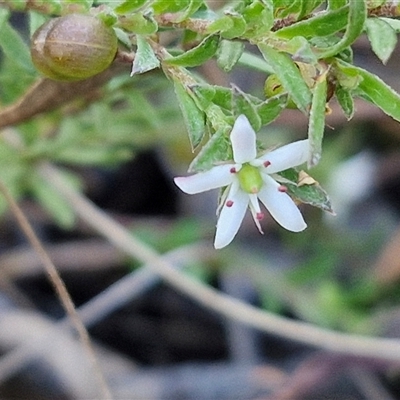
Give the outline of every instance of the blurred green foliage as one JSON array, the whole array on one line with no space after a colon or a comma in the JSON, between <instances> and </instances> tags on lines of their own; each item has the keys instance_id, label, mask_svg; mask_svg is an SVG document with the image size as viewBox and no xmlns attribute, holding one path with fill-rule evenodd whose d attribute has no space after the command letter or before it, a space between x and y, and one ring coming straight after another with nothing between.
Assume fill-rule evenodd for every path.
<instances>
[{"instance_id":1,"label":"blurred green foliage","mask_svg":"<svg viewBox=\"0 0 400 400\"><path fill-rule=\"evenodd\" d=\"M117 74L99 90L97 97L89 99L82 97L57 109L35 115L31 119L5 128L0 140L0 178L17 198L28 193L41 203L62 227L71 227L74 222L74 210L34 171L38 163L49 161L68 166L116 166L128 159L143 147L164 145L172 163L188 162L191 171L201 171L232 158L229 135L236 116L245 114L256 131L273 122L285 108L296 106L298 113L308 120L308 134L311 144L308 166L316 166L321 158L327 161L327 170L342 159L333 147L325 151L325 117L331 100L336 98L346 117L351 120L355 112L353 99L360 98L371 103L396 120L400 120L400 96L379 77L353 63L352 45L361 35L366 34L377 57L386 64L396 46L400 12L398 5L389 9L384 1L348 0L240 0L222 3L218 10L204 0L51 0L9 1L0 2L0 119L9 106L16 107L40 77L31 63L28 38L10 22L14 11L24 16L30 34L48 18L73 12L93 14L115 28L120 42L120 58L130 63L131 72ZM348 233L332 232L328 228L315 238L306 231L295 239L291 235L288 244L303 249L305 262L280 280L283 291L266 286L265 305L276 310L285 308L287 286L296 294L298 287L310 287L308 295L291 303L302 317L324 326L357 331L367 325L376 303L398 301L399 292L380 289L364 276L358 279L358 268L343 281L337 275L337 266L346 258L348 247L361 264L367 260L369 237L361 244ZM258 71L267 77L273 74L280 87L278 92L271 91L271 97L258 97L237 87L213 83L203 68L213 59L222 72L234 72L237 66ZM204 232L188 221L174 227L168 235L158 235L153 231L140 233L162 252L198 239ZM318 184L299 185L299 171L289 170L283 174L288 183L289 193L298 200L325 210L331 209L328 195ZM79 180L69 172L65 172L73 185L79 186ZM320 182L326 174L316 168L316 177ZM196 152L190 163L190 145ZM7 207L0 198L0 213Z\"/></svg>"}]
</instances>

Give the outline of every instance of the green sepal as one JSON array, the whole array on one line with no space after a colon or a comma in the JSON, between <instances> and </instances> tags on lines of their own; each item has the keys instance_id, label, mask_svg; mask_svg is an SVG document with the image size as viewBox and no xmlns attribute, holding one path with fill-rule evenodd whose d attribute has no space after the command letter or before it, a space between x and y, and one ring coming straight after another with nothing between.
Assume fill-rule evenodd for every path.
<instances>
[{"instance_id":1,"label":"green sepal","mask_svg":"<svg viewBox=\"0 0 400 400\"><path fill-rule=\"evenodd\" d=\"M296 200L302 203L310 205L331 213L334 213L332 209L331 203L329 198L327 194L323 188L316 182L313 184L309 184L299 185L299 172L294 169L289 169L279 173L280 176L284 178L283 184L287 187L289 195Z\"/></svg>"},{"instance_id":2,"label":"green sepal","mask_svg":"<svg viewBox=\"0 0 400 400\"><path fill-rule=\"evenodd\" d=\"M178 56L169 58L165 60L166 64L185 67L193 67L201 65L209 59L214 56L218 48L219 41L219 37L214 35L210 35L203 39L199 45Z\"/></svg>"}]
</instances>

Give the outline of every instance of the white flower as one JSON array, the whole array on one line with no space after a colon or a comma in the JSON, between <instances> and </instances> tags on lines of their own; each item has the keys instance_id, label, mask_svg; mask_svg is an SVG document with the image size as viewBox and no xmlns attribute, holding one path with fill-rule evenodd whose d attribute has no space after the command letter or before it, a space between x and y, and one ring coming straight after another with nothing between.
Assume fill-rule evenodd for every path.
<instances>
[{"instance_id":1,"label":"white flower","mask_svg":"<svg viewBox=\"0 0 400 400\"><path fill-rule=\"evenodd\" d=\"M259 221L263 219L264 215L260 209L259 200L263 203L273 217L281 226L290 231L297 232L304 230L307 226L298 208L286 191L286 187L277 182L271 175L302 164L308 159L309 145L308 140L297 141L269 152L257 158L256 135L246 116L240 115L236 120L230 136L233 152L234 162L215 166L206 172L202 172L186 177L178 177L174 179L177 186L186 193L195 194L213 189L226 187L221 197L221 202L219 206L219 214L214 245L216 249L223 248L232 241L239 229L247 208L249 207L256 225L262 234L262 230Z\"/></svg>"}]
</instances>

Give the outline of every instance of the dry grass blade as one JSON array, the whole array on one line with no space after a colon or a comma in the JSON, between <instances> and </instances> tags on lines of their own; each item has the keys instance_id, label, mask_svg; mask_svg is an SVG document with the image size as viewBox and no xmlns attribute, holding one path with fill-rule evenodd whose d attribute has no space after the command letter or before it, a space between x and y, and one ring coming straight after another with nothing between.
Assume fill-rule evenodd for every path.
<instances>
[{"instance_id":1,"label":"dry grass blade","mask_svg":"<svg viewBox=\"0 0 400 400\"><path fill-rule=\"evenodd\" d=\"M311 324L287 319L259 309L229 296L225 295L210 287L182 274L171 266L169 262L161 257L151 248L138 240L120 225L73 189L66 185L56 168L48 164L42 164L39 168L41 175L68 200L82 220L89 224L92 228L126 253L149 266L155 274L159 275L163 280L193 299L203 306L222 315L264 331L283 337L320 348L355 356L369 357L389 361L400 361L400 341L395 339L367 337L360 335L353 335L336 332L311 325Z\"/></svg>"}]
</instances>

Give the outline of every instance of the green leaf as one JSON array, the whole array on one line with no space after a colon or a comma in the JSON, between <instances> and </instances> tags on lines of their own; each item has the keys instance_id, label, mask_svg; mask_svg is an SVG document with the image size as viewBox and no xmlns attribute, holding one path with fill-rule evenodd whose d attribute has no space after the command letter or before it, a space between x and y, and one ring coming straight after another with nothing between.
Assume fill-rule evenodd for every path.
<instances>
[{"instance_id":1,"label":"green leaf","mask_svg":"<svg viewBox=\"0 0 400 400\"><path fill-rule=\"evenodd\" d=\"M302 1L300 0L273 0L275 12L276 12L278 18L284 18L290 15L291 14L295 14L300 12L302 7Z\"/></svg>"},{"instance_id":2,"label":"green leaf","mask_svg":"<svg viewBox=\"0 0 400 400\"><path fill-rule=\"evenodd\" d=\"M361 78L356 91L363 97L380 108L383 112L397 120L400 121L400 95L377 76L361 68L351 65L337 59L337 66L343 73L352 77L355 75Z\"/></svg>"},{"instance_id":3,"label":"green leaf","mask_svg":"<svg viewBox=\"0 0 400 400\"><path fill-rule=\"evenodd\" d=\"M226 17L230 18L232 22L232 24L230 28L221 31L221 37L225 39L231 39L236 38L240 36L245 32L246 28L246 22L243 17L239 14L233 13L228 13L230 14L226 14Z\"/></svg>"},{"instance_id":4,"label":"green leaf","mask_svg":"<svg viewBox=\"0 0 400 400\"><path fill-rule=\"evenodd\" d=\"M204 1L202 0L190 0L189 4L186 7L183 11L177 13L171 21L171 22L175 23L179 23L183 21L184 21L190 17L203 6L204 6Z\"/></svg>"},{"instance_id":5,"label":"green leaf","mask_svg":"<svg viewBox=\"0 0 400 400\"><path fill-rule=\"evenodd\" d=\"M114 10L116 13L121 14L129 13L136 10L144 5L147 1L148 0L127 0L117 6Z\"/></svg>"},{"instance_id":6,"label":"green leaf","mask_svg":"<svg viewBox=\"0 0 400 400\"><path fill-rule=\"evenodd\" d=\"M201 150L192 162L189 167L189 172L194 172L205 171L211 169L217 163L222 161L226 161L232 159L232 155L231 144L229 139L228 134L231 128L229 127L226 129L221 129L216 132Z\"/></svg>"},{"instance_id":7,"label":"green leaf","mask_svg":"<svg viewBox=\"0 0 400 400\"><path fill-rule=\"evenodd\" d=\"M157 32L158 28L157 22L154 19L152 15L148 14L138 13L123 15L118 18L118 26L126 30L126 31L140 35L151 35Z\"/></svg>"},{"instance_id":8,"label":"green leaf","mask_svg":"<svg viewBox=\"0 0 400 400\"><path fill-rule=\"evenodd\" d=\"M216 90L214 86L206 84L196 84L188 87L189 93L193 93L192 97L194 101L195 101L197 105L202 111L206 111L212 102L214 97L216 93Z\"/></svg>"},{"instance_id":9,"label":"green leaf","mask_svg":"<svg viewBox=\"0 0 400 400\"><path fill-rule=\"evenodd\" d=\"M335 94L339 104L341 107L347 119L348 120L349 120L353 118L355 109L354 108L354 103L352 95L350 91L345 88L341 86L337 86L336 91L335 89Z\"/></svg>"},{"instance_id":10,"label":"green leaf","mask_svg":"<svg viewBox=\"0 0 400 400\"><path fill-rule=\"evenodd\" d=\"M28 88L33 82L38 75L31 73L27 73L26 69L19 64L18 65L18 60L13 59L9 57L4 57L1 63L0 84L0 96L2 101L6 104L10 103L17 100L21 96L25 93Z\"/></svg>"},{"instance_id":11,"label":"green leaf","mask_svg":"<svg viewBox=\"0 0 400 400\"><path fill-rule=\"evenodd\" d=\"M329 198L327 194L317 182L313 184L304 184L302 186L300 181L299 183L299 172L294 169L289 169L278 173L285 179L284 184L288 189L288 194L295 199L305 204L308 204L321 209L328 212L333 213L332 207Z\"/></svg>"},{"instance_id":12,"label":"green leaf","mask_svg":"<svg viewBox=\"0 0 400 400\"><path fill-rule=\"evenodd\" d=\"M165 63L172 65L187 67L194 67L202 64L213 56L214 56L218 48L219 40L218 36L210 35L203 39L199 45L192 49L178 56L169 58L165 60Z\"/></svg>"},{"instance_id":13,"label":"green leaf","mask_svg":"<svg viewBox=\"0 0 400 400\"><path fill-rule=\"evenodd\" d=\"M151 5L154 10L155 14L168 13L175 13L186 9L190 4L190 0L154 0Z\"/></svg>"},{"instance_id":14,"label":"green leaf","mask_svg":"<svg viewBox=\"0 0 400 400\"><path fill-rule=\"evenodd\" d=\"M288 101L288 94L281 94L268 99L262 103L256 106L257 113L261 119L261 125L267 125L276 119L280 115L281 111L285 109Z\"/></svg>"},{"instance_id":15,"label":"green leaf","mask_svg":"<svg viewBox=\"0 0 400 400\"><path fill-rule=\"evenodd\" d=\"M0 32L3 26L8 20L10 16L10 12L9 10L4 8L0 8Z\"/></svg>"},{"instance_id":16,"label":"green leaf","mask_svg":"<svg viewBox=\"0 0 400 400\"><path fill-rule=\"evenodd\" d=\"M349 11L349 7L347 6L335 10L322 13L308 19L296 23L281 29L276 32L277 37L289 39L298 36L302 36L308 38L319 36L329 36L345 28L347 23Z\"/></svg>"},{"instance_id":17,"label":"green leaf","mask_svg":"<svg viewBox=\"0 0 400 400\"><path fill-rule=\"evenodd\" d=\"M217 62L218 66L226 72L230 72L236 64L242 55L244 50L244 43L239 41L234 41L222 40L219 45L217 53Z\"/></svg>"},{"instance_id":18,"label":"green leaf","mask_svg":"<svg viewBox=\"0 0 400 400\"><path fill-rule=\"evenodd\" d=\"M223 15L223 16L213 21L208 25L206 33L210 35L215 34L223 32L233 28L233 20L227 15Z\"/></svg>"},{"instance_id":19,"label":"green leaf","mask_svg":"<svg viewBox=\"0 0 400 400\"><path fill-rule=\"evenodd\" d=\"M203 138L205 134L205 116L202 110L199 109L195 102L192 98L188 93L183 85L179 82L175 80L174 83L174 87L175 91L181 111L182 112L186 127L188 131L190 141L192 149L193 150L199 145Z\"/></svg>"},{"instance_id":20,"label":"green leaf","mask_svg":"<svg viewBox=\"0 0 400 400\"><path fill-rule=\"evenodd\" d=\"M315 54L311 48L310 43L302 36L297 36L287 42L282 50L292 54L292 59L297 62L301 62L314 65L317 64L317 58Z\"/></svg>"},{"instance_id":21,"label":"green leaf","mask_svg":"<svg viewBox=\"0 0 400 400\"><path fill-rule=\"evenodd\" d=\"M29 28L30 36L32 36L35 31L48 20L47 16L37 12L33 11L29 11Z\"/></svg>"},{"instance_id":22,"label":"green leaf","mask_svg":"<svg viewBox=\"0 0 400 400\"><path fill-rule=\"evenodd\" d=\"M267 74L271 74L275 72L274 71L272 67L263 59L253 54L246 52L244 52L240 58L238 62L239 64L257 71L263 72Z\"/></svg>"},{"instance_id":23,"label":"green leaf","mask_svg":"<svg viewBox=\"0 0 400 400\"><path fill-rule=\"evenodd\" d=\"M137 39L137 51L134 60L131 75L132 76L136 74L140 74L151 70L159 67L160 63L158 59L154 53L153 49L144 37L138 34Z\"/></svg>"},{"instance_id":24,"label":"green leaf","mask_svg":"<svg viewBox=\"0 0 400 400\"><path fill-rule=\"evenodd\" d=\"M245 35L248 38L255 38L263 35L269 32L273 26L274 22L274 12L272 2L268 0L254 0L244 9L242 13L247 25Z\"/></svg>"},{"instance_id":25,"label":"green leaf","mask_svg":"<svg viewBox=\"0 0 400 400\"><path fill-rule=\"evenodd\" d=\"M74 5L78 5L83 6L84 9L88 11L93 5L93 0L62 0L62 3L64 7L69 4Z\"/></svg>"},{"instance_id":26,"label":"green leaf","mask_svg":"<svg viewBox=\"0 0 400 400\"><path fill-rule=\"evenodd\" d=\"M235 116L240 116L238 115L244 114L248 119L251 125L256 132L261 128L261 119L258 113L257 108L257 104L255 104L250 96L243 92L237 87L233 85L233 94L232 98L233 102L233 106L232 108L234 112Z\"/></svg>"},{"instance_id":27,"label":"green leaf","mask_svg":"<svg viewBox=\"0 0 400 400\"><path fill-rule=\"evenodd\" d=\"M368 18L365 23L366 32L371 45L373 51L385 65L395 48L397 43L397 36L395 30L387 23L383 20L379 18Z\"/></svg>"},{"instance_id":28,"label":"green leaf","mask_svg":"<svg viewBox=\"0 0 400 400\"><path fill-rule=\"evenodd\" d=\"M360 36L364 29L364 25L367 15L367 11L366 2L363 0L362 1L356 0L351 0L349 3L349 11L347 25L346 29L343 36L339 42L333 46L326 49L321 49L318 53L318 58L326 58L331 57L336 55L352 44L356 39Z\"/></svg>"},{"instance_id":29,"label":"green leaf","mask_svg":"<svg viewBox=\"0 0 400 400\"><path fill-rule=\"evenodd\" d=\"M191 85L190 90L196 96L199 107L204 111L208 111L207 110L211 104L214 104L221 108L228 110L231 110L232 104L232 90L228 88L214 85L202 84L195 85Z\"/></svg>"},{"instance_id":30,"label":"green leaf","mask_svg":"<svg viewBox=\"0 0 400 400\"><path fill-rule=\"evenodd\" d=\"M400 20L391 18L380 17L379 20L381 20L385 22L389 25L394 29L396 33L400 33Z\"/></svg>"},{"instance_id":31,"label":"green leaf","mask_svg":"<svg viewBox=\"0 0 400 400\"><path fill-rule=\"evenodd\" d=\"M17 164L15 156L14 161L7 164L1 166L0 173L1 179L3 183L7 188L11 194L14 199L17 200L21 197L25 189L25 184L26 180L29 175L30 171L27 169L25 164L18 162ZM4 197L0 195L0 215L4 213L8 208L8 204L4 198Z\"/></svg>"},{"instance_id":32,"label":"green leaf","mask_svg":"<svg viewBox=\"0 0 400 400\"><path fill-rule=\"evenodd\" d=\"M306 17L324 2L324 0L302 0L301 3L301 11L299 12L298 19L302 19L302 18Z\"/></svg>"},{"instance_id":33,"label":"green leaf","mask_svg":"<svg viewBox=\"0 0 400 400\"><path fill-rule=\"evenodd\" d=\"M32 176L30 180L30 190L35 198L50 215L54 218L55 222L65 229L72 228L75 222L75 213L73 209L65 198L42 178L38 176Z\"/></svg>"},{"instance_id":34,"label":"green leaf","mask_svg":"<svg viewBox=\"0 0 400 400\"><path fill-rule=\"evenodd\" d=\"M215 86L215 94L213 98L213 103L222 108L227 110L231 110L232 104L232 90L228 88L219 86Z\"/></svg>"},{"instance_id":35,"label":"green leaf","mask_svg":"<svg viewBox=\"0 0 400 400\"><path fill-rule=\"evenodd\" d=\"M258 46L262 54L269 65L271 65L283 86L287 91L299 109L306 112L311 102L311 93L309 88L305 82L299 70L295 64L287 55L277 51L268 45L261 42Z\"/></svg>"},{"instance_id":36,"label":"green leaf","mask_svg":"<svg viewBox=\"0 0 400 400\"><path fill-rule=\"evenodd\" d=\"M132 157L132 151L127 148L116 148L114 149L109 146L105 146L102 144L94 146L68 147L62 150L50 158L60 162L81 165L114 165L121 161L125 161Z\"/></svg>"},{"instance_id":37,"label":"green leaf","mask_svg":"<svg viewBox=\"0 0 400 400\"><path fill-rule=\"evenodd\" d=\"M326 72L320 76L318 78L313 91L313 96L309 119L308 136L310 144L310 154L308 162L309 168L317 165L321 157L322 151L322 141L324 132L325 124L326 101L327 89Z\"/></svg>"},{"instance_id":38,"label":"green leaf","mask_svg":"<svg viewBox=\"0 0 400 400\"><path fill-rule=\"evenodd\" d=\"M130 36L125 30L115 27L113 28L117 36L118 40L119 43L124 45L128 50L131 50L132 46L132 44Z\"/></svg>"},{"instance_id":39,"label":"green leaf","mask_svg":"<svg viewBox=\"0 0 400 400\"><path fill-rule=\"evenodd\" d=\"M334 10L343 7L347 4L347 0L328 0L328 9L330 10Z\"/></svg>"},{"instance_id":40,"label":"green leaf","mask_svg":"<svg viewBox=\"0 0 400 400\"><path fill-rule=\"evenodd\" d=\"M6 56L11 58L23 69L30 74L35 74L36 70L31 61L30 52L28 47L19 34L8 22L3 20L2 24L0 26L0 46Z\"/></svg>"}]
</instances>

